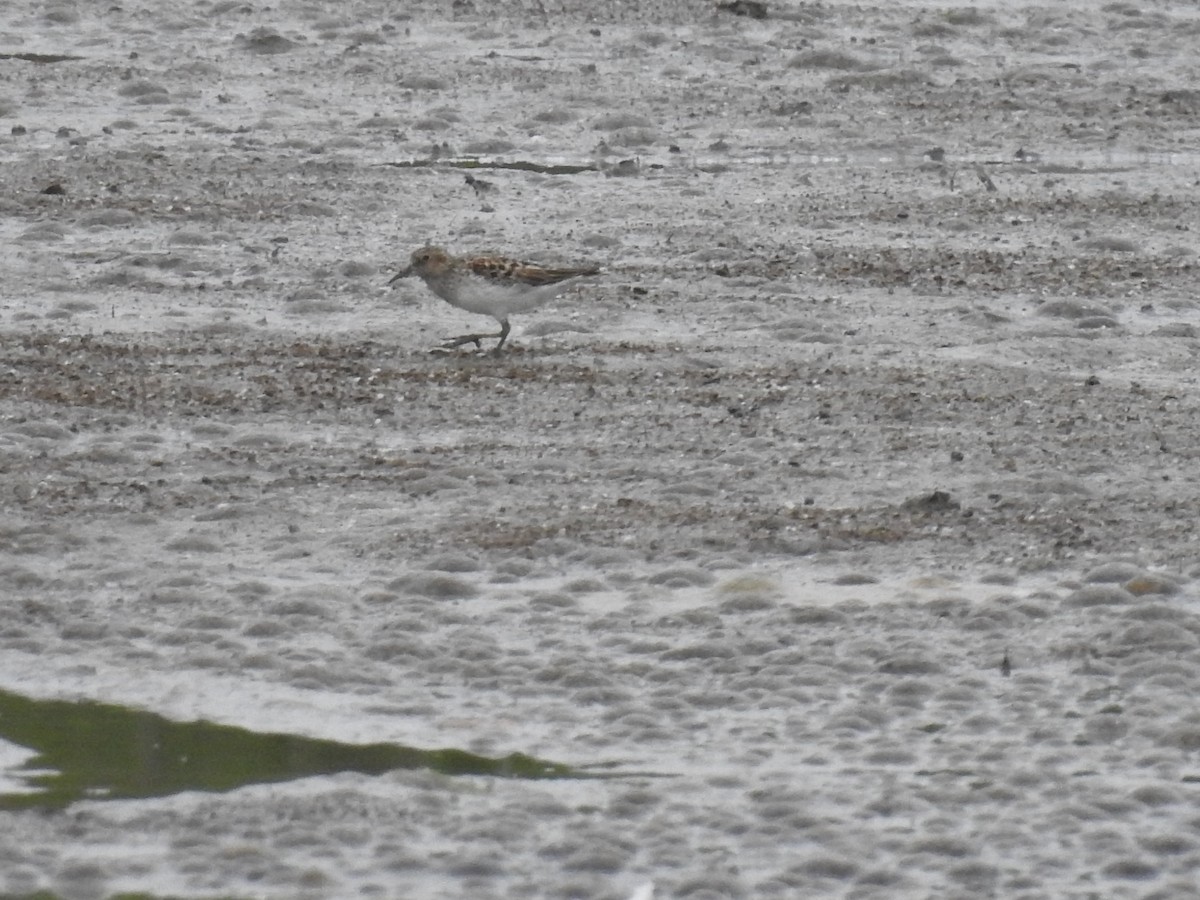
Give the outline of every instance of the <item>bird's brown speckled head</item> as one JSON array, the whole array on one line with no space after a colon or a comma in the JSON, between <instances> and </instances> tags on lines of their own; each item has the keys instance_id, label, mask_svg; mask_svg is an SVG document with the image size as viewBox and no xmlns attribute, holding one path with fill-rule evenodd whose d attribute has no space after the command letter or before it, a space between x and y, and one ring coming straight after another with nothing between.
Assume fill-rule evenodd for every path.
<instances>
[{"instance_id":1,"label":"bird's brown speckled head","mask_svg":"<svg viewBox=\"0 0 1200 900\"><path fill-rule=\"evenodd\" d=\"M425 246L413 251L409 266L395 275L388 283L391 284L403 278L415 275L422 277L437 277L445 273L452 266L452 258L449 253L440 247L432 246Z\"/></svg>"}]
</instances>

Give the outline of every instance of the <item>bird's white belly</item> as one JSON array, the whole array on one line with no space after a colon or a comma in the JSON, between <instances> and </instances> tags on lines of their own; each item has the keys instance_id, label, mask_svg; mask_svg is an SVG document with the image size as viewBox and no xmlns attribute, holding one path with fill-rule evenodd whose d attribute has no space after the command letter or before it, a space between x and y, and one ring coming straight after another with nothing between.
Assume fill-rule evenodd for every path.
<instances>
[{"instance_id":1,"label":"bird's white belly","mask_svg":"<svg viewBox=\"0 0 1200 900\"><path fill-rule=\"evenodd\" d=\"M569 285L557 284L538 286L516 286L495 284L480 280L473 280L464 284L442 284L430 285L434 292L451 304L467 311L503 319L512 314L540 306L566 290Z\"/></svg>"}]
</instances>

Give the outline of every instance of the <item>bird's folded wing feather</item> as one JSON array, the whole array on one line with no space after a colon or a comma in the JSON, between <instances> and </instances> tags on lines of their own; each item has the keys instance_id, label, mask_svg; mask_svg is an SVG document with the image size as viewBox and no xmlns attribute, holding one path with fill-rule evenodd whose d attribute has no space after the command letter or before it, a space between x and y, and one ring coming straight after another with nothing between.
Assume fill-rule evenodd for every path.
<instances>
[{"instance_id":1,"label":"bird's folded wing feather","mask_svg":"<svg viewBox=\"0 0 1200 900\"><path fill-rule=\"evenodd\" d=\"M597 267L563 268L547 268L531 263L500 257L477 257L466 261L473 274L486 279L499 282L520 283L535 286L554 284L576 276L595 274L599 271Z\"/></svg>"}]
</instances>

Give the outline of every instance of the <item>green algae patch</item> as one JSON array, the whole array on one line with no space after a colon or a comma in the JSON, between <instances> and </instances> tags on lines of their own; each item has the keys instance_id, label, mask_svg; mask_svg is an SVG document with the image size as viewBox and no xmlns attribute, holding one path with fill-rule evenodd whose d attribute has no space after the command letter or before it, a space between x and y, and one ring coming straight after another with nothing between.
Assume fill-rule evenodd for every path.
<instances>
[{"instance_id":1,"label":"green algae patch","mask_svg":"<svg viewBox=\"0 0 1200 900\"><path fill-rule=\"evenodd\" d=\"M0 690L0 738L34 751L37 755L3 774L25 786L24 790L0 794L0 809L60 808L81 799L123 799L165 796L187 791L225 792L245 785L286 781L316 775L353 772L375 775L398 769L429 769L445 774L534 779L588 777L571 768L517 753L493 759L454 749L421 750L394 744L352 744L280 733L265 733L203 721L177 723L152 713L111 704L34 699Z\"/></svg>"}]
</instances>

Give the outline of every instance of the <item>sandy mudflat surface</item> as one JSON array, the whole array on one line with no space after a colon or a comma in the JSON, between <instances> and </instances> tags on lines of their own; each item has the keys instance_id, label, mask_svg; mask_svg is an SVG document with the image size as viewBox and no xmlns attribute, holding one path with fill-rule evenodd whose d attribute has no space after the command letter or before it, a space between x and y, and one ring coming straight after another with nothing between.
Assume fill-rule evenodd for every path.
<instances>
[{"instance_id":1,"label":"sandy mudflat surface","mask_svg":"<svg viewBox=\"0 0 1200 900\"><path fill-rule=\"evenodd\" d=\"M377 777L348 774L206 794L0 814L0 891L94 898L132 889L187 897L586 898L746 898L1189 898L1200 863L1200 604L1197 589L1200 101L1200 14L1191 3L771 4L761 20L698 3L133 3L15 3L0 8L0 597L0 688L45 698L89 698L163 713L326 738L534 756L635 774L613 779L535 782L403 772ZM490 325L391 275L424 243L604 269L546 308L517 317L506 356L436 352L439 339Z\"/></svg>"}]
</instances>

